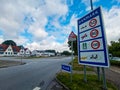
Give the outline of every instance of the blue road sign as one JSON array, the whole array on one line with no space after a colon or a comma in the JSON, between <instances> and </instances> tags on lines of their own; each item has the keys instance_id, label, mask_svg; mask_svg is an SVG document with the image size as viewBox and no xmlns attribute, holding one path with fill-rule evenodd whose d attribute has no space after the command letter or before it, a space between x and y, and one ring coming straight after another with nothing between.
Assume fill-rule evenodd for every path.
<instances>
[{"instance_id":1,"label":"blue road sign","mask_svg":"<svg viewBox=\"0 0 120 90\"><path fill-rule=\"evenodd\" d=\"M107 46L106 36L105 33L104 26L102 18L101 7L98 7L98 8L92 11L78 20L78 53L79 57L78 55L79 64L95 66L104 67L109 67L108 53Z\"/></svg>"},{"instance_id":2,"label":"blue road sign","mask_svg":"<svg viewBox=\"0 0 120 90\"><path fill-rule=\"evenodd\" d=\"M69 65L61 65L61 69L68 72L71 72L71 66Z\"/></svg>"}]
</instances>

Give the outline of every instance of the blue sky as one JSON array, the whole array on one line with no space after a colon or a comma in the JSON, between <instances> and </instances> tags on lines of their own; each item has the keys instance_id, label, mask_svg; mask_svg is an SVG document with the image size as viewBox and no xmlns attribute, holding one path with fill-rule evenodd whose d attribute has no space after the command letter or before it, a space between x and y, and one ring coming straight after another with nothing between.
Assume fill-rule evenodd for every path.
<instances>
[{"instance_id":1,"label":"blue sky","mask_svg":"<svg viewBox=\"0 0 120 90\"><path fill-rule=\"evenodd\" d=\"M0 0L0 43L1 43L5 40L13 40L19 45L23 45L31 50L37 49L41 50L48 49L54 49L58 51L69 50L67 45L68 37L71 31L74 31L77 35L77 20L91 11L90 4L90 0ZM117 41L120 37L120 0L92 0L93 2L94 9L102 5L102 9L106 32L108 44L110 44L111 39L112 40Z\"/></svg>"}]
</instances>

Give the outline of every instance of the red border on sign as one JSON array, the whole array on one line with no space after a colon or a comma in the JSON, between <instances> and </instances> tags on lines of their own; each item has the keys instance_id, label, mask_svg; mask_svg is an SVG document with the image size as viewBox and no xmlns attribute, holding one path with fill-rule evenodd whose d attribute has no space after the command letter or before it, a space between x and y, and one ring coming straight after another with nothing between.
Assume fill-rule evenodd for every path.
<instances>
[{"instance_id":1,"label":"red border on sign","mask_svg":"<svg viewBox=\"0 0 120 90\"><path fill-rule=\"evenodd\" d=\"M97 21L94 17L91 21L90 19L89 26L92 27L96 26L97 22ZM91 24L94 19L95 22L92 26Z\"/></svg>"},{"instance_id":2,"label":"red border on sign","mask_svg":"<svg viewBox=\"0 0 120 90\"><path fill-rule=\"evenodd\" d=\"M91 43L91 47L94 49L98 49L100 46L100 42L96 40L95 40ZM98 44L98 45L99 46L95 47L93 45L96 41Z\"/></svg>"},{"instance_id":3,"label":"red border on sign","mask_svg":"<svg viewBox=\"0 0 120 90\"><path fill-rule=\"evenodd\" d=\"M90 36L93 38L97 37L99 33L100 32L96 29L94 29L90 32ZM96 33L95 37L92 33L93 32L95 31Z\"/></svg>"}]
</instances>

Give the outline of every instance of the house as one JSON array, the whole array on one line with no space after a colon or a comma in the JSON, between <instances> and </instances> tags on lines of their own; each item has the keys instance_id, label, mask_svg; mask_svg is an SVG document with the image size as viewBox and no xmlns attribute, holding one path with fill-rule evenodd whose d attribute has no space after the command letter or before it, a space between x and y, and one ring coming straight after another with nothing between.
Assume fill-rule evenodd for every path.
<instances>
[{"instance_id":1,"label":"house","mask_svg":"<svg viewBox=\"0 0 120 90\"><path fill-rule=\"evenodd\" d=\"M38 56L36 57L43 56L41 55L45 52L41 50L33 50L32 52L32 56Z\"/></svg>"},{"instance_id":2,"label":"house","mask_svg":"<svg viewBox=\"0 0 120 90\"><path fill-rule=\"evenodd\" d=\"M25 48L21 47L17 55L20 56L31 56L31 51L27 48Z\"/></svg>"},{"instance_id":3,"label":"house","mask_svg":"<svg viewBox=\"0 0 120 90\"><path fill-rule=\"evenodd\" d=\"M51 52L46 52L46 51L41 55L44 56L55 56L55 53Z\"/></svg>"},{"instance_id":4,"label":"house","mask_svg":"<svg viewBox=\"0 0 120 90\"><path fill-rule=\"evenodd\" d=\"M0 56L16 56L20 49L16 46L14 46L8 45L10 46L2 44L0 46Z\"/></svg>"},{"instance_id":5,"label":"house","mask_svg":"<svg viewBox=\"0 0 120 90\"><path fill-rule=\"evenodd\" d=\"M55 56L55 53L53 52L49 52L45 50L33 50L32 53L33 56L38 56L36 57L43 56Z\"/></svg>"},{"instance_id":6,"label":"house","mask_svg":"<svg viewBox=\"0 0 120 90\"><path fill-rule=\"evenodd\" d=\"M24 49L25 55L26 56L31 56L31 51L27 48Z\"/></svg>"},{"instance_id":7,"label":"house","mask_svg":"<svg viewBox=\"0 0 120 90\"><path fill-rule=\"evenodd\" d=\"M10 45L0 44L0 56L30 56L31 55L31 51L27 48L22 47L18 46L14 46Z\"/></svg>"}]
</instances>

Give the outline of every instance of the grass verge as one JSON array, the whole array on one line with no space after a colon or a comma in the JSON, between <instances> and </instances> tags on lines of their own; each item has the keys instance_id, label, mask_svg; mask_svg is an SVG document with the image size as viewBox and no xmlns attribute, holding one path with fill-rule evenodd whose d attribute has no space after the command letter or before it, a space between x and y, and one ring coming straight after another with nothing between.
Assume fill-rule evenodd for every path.
<instances>
[{"instance_id":1,"label":"grass verge","mask_svg":"<svg viewBox=\"0 0 120 90\"><path fill-rule=\"evenodd\" d=\"M97 76L95 75L87 75L87 82L86 84L83 80L84 77L83 74L73 74L73 79L71 84L70 79L70 74L61 72L61 74L60 72L57 76L57 79L61 82L71 90L104 90L102 89L103 85L102 81L99 82L97 79ZM117 90L115 86L111 83L107 81L107 84L108 90Z\"/></svg>"},{"instance_id":2,"label":"grass verge","mask_svg":"<svg viewBox=\"0 0 120 90\"><path fill-rule=\"evenodd\" d=\"M73 59L73 70L79 71L83 71L83 65L78 64L78 58L76 56L74 60ZM93 68L89 66L86 66L86 70L89 71L93 71ZM70 62L70 66L72 63L72 62Z\"/></svg>"}]
</instances>

